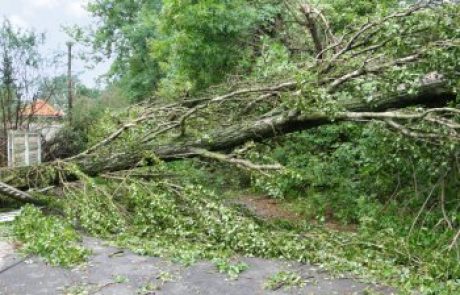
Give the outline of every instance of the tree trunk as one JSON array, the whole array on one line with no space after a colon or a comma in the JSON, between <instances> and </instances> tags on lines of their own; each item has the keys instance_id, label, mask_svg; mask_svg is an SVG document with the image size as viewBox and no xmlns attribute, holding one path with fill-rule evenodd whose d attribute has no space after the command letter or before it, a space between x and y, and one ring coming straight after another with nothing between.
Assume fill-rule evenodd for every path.
<instances>
[{"instance_id":1,"label":"tree trunk","mask_svg":"<svg viewBox=\"0 0 460 295\"><path fill-rule=\"evenodd\" d=\"M4 183L0 182L0 192L4 195L20 201L29 202L34 202L34 198L29 194L27 193L10 186Z\"/></svg>"},{"instance_id":2,"label":"tree trunk","mask_svg":"<svg viewBox=\"0 0 460 295\"><path fill-rule=\"evenodd\" d=\"M104 172L109 172L125 170L142 165L154 165L157 157L162 160L169 161L197 156L197 148L212 151L225 151L241 145L250 140L259 141L281 135L350 119L345 113L339 114L333 118L323 113L301 113L297 111L287 111L283 113L254 121L237 124L231 127L214 131L205 139L190 140L169 145L159 146L150 143L142 146L137 150L125 151L107 156L91 154L69 162L76 165L83 172L90 176L96 176ZM358 112L370 111L377 112L417 105L434 106L444 105L455 98L455 93L441 81L432 81L423 85L416 94L405 93L391 97L379 99L370 104L362 101L349 101L342 104L347 111ZM44 164L33 167L23 167L0 170L0 180L9 185L22 189L27 189L33 187L41 187L59 183L63 176L67 180L76 179L76 175L69 171L61 169L63 161Z\"/></svg>"}]
</instances>

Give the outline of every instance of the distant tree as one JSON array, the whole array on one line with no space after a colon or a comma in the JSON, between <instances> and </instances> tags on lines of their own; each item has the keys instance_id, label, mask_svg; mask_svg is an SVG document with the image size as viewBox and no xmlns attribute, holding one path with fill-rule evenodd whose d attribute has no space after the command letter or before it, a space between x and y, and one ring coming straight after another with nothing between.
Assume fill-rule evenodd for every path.
<instances>
[{"instance_id":1,"label":"distant tree","mask_svg":"<svg viewBox=\"0 0 460 295\"><path fill-rule=\"evenodd\" d=\"M249 68L254 61L254 48L259 46L261 34L274 32L273 27L280 16L281 2L274 0L195 1L161 0L144 1L140 0L91 0L87 9L97 20L95 28L88 32L78 27L68 31L77 40L91 46L97 56L102 50L104 55L114 58L111 71L112 80L118 83L128 96L135 100L146 98L160 88L162 92L172 94L176 93L187 94L223 80L229 75L243 72Z\"/></svg>"},{"instance_id":2,"label":"distant tree","mask_svg":"<svg viewBox=\"0 0 460 295\"><path fill-rule=\"evenodd\" d=\"M38 90L38 95L43 99L49 100L53 104L59 107L64 110L67 110L68 106L68 97L67 99L68 92L67 75L63 74L57 76L43 79L40 83ZM76 76L72 77L74 93L76 99L78 100L79 97L86 97L96 99L100 97L100 90L88 87Z\"/></svg>"},{"instance_id":3,"label":"distant tree","mask_svg":"<svg viewBox=\"0 0 460 295\"><path fill-rule=\"evenodd\" d=\"M111 81L120 85L125 95L134 100L138 100L150 94L155 87L160 77L159 64L150 57L148 41L156 37L156 16L161 9L162 1L158 0L145 1L141 0L94 0L89 2L87 9L98 21L96 26L88 32L79 27L71 28L67 31L76 41L87 45L93 49L93 56L96 61L106 58L112 58L113 62L109 76Z\"/></svg>"},{"instance_id":4,"label":"distant tree","mask_svg":"<svg viewBox=\"0 0 460 295\"><path fill-rule=\"evenodd\" d=\"M15 129L22 125L24 119L21 115L24 104L28 101L32 100L36 97L39 78L38 76L42 59L37 48L44 42L44 35L30 31L26 31L13 27L9 20L4 19L0 26L0 108L3 127L3 131L6 135L6 130L11 128Z\"/></svg>"}]
</instances>

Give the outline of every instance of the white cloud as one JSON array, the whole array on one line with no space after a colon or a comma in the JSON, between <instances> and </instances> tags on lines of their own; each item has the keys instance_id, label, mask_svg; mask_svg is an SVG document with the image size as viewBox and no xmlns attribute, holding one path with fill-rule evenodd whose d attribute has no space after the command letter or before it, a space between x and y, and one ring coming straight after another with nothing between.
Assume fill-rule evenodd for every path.
<instances>
[{"instance_id":1,"label":"white cloud","mask_svg":"<svg viewBox=\"0 0 460 295\"><path fill-rule=\"evenodd\" d=\"M3 16L9 19L14 26L26 29L32 29L38 32L46 32L46 44L39 49L45 55L51 52L62 52L66 50L65 42L70 38L61 30L61 26L70 26L74 25L86 26L91 20L91 15L85 11L85 7L90 0L0 0L0 21ZM84 68L85 62L76 58L74 68L76 73L84 73L81 78L88 85L95 85L95 78L106 71L110 67L110 62L103 63L95 69L89 70Z\"/></svg>"},{"instance_id":2,"label":"white cloud","mask_svg":"<svg viewBox=\"0 0 460 295\"><path fill-rule=\"evenodd\" d=\"M37 7L49 8L53 8L59 5L60 0L36 0L32 1L32 4Z\"/></svg>"},{"instance_id":3,"label":"white cloud","mask_svg":"<svg viewBox=\"0 0 460 295\"><path fill-rule=\"evenodd\" d=\"M76 0L69 2L69 0L66 4L66 9L67 13L76 17L83 18L81 17L85 17L88 15L86 10L85 9L87 2L86 0Z\"/></svg>"},{"instance_id":4,"label":"white cloud","mask_svg":"<svg viewBox=\"0 0 460 295\"><path fill-rule=\"evenodd\" d=\"M12 24L16 27L24 28L29 27L29 26L28 22L21 17L22 16L16 15L15 14L8 17L8 18Z\"/></svg>"}]
</instances>

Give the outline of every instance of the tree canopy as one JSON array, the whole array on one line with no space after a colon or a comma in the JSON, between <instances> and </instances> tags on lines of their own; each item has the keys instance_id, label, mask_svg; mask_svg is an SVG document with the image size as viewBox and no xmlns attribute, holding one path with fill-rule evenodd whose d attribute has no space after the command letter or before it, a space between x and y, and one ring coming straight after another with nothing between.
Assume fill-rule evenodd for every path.
<instances>
[{"instance_id":1,"label":"tree canopy","mask_svg":"<svg viewBox=\"0 0 460 295\"><path fill-rule=\"evenodd\" d=\"M22 118L21 113L22 109L27 101L32 99L36 92L38 85L40 66L42 63L42 58L38 52L38 48L43 42L44 36L30 31L25 31L15 27L5 18L0 25L0 98L1 116L3 123L2 130L6 130L9 128L18 128L22 123L25 118Z\"/></svg>"},{"instance_id":2,"label":"tree canopy","mask_svg":"<svg viewBox=\"0 0 460 295\"><path fill-rule=\"evenodd\" d=\"M340 61L340 69L334 68L332 63L322 75L335 71L334 76L353 68L371 55L386 54L380 59L393 59L404 58L414 54L430 54L424 59L441 65L453 64L452 60L448 63L443 62L448 56L441 54L446 44L442 45L436 41L452 39L458 33L452 24L457 20L453 8L431 9L422 13L416 13L419 9L398 15L397 11L413 4L397 1L321 1L314 7L307 2L258 0L254 1L93 1L88 8L99 20L93 34L86 39L96 48L105 48L105 52L116 56L113 71L114 76L133 84L130 88L143 93L132 93L133 97L151 95L155 92L168 96L181 95L202 90L210 85L230 79L252 76L256 78L264 75L298 70L298 65L315 61L318 50L326 50L320 55L326 60L337 52L339 45L333 46L342 38L342 47L348 42L353 42L343 53L332 59L331 63ZM411 73L404 69L405 75L413 77L426 71L420 57L417 67L410 68ZM368 91L386 85L361 82ZM304 71L300 75L313 75L311 71ZM445 75L452 73L452 69L438 69L447 71ZM318 77L300 77L304 79L318 79ZM450 59L455 55L453 51L449 53ZM422 43L424 48L414 48ZM365 25L371 20L377 23Z\"/></svg>"}]
</instances>

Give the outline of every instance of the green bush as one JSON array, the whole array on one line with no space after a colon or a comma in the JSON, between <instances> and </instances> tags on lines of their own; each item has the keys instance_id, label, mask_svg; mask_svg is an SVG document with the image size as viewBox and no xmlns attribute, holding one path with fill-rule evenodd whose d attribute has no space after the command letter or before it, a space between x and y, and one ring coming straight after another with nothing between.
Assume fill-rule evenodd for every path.
<instances>
[{"instance_id":1,"label":"green bush","mask_svg":"<svg viewBox=\"0 0 460 295\"><path fill-rule=\"evenodd\" d=\"M458 146L434 146L421 142L416 142L382 128L377 124L370 124L363 127L350 124L342 124L337 126L320 127L314 130L289 136L273 148L261 150L260 154L269 153L273 159L283 164L288 169L282 174L270 178L254 176L254 187L276 198L284 198L297 200L309 208L311 217L346 223L357 223L370 216L378 216L384 213L388 216L402 216L405 222L411 222L425 201L426 197L434 189L431 202L432 210L424 212L425 226L435 226L442 217L442 205L452 219L457 221L456 212L460 188L457 165L455 156L458 152ZM445 202L441 205L440 196L443 185L445 194ZM442 186L439 179L443 179Z\"/></svg>"}]
</instances>

